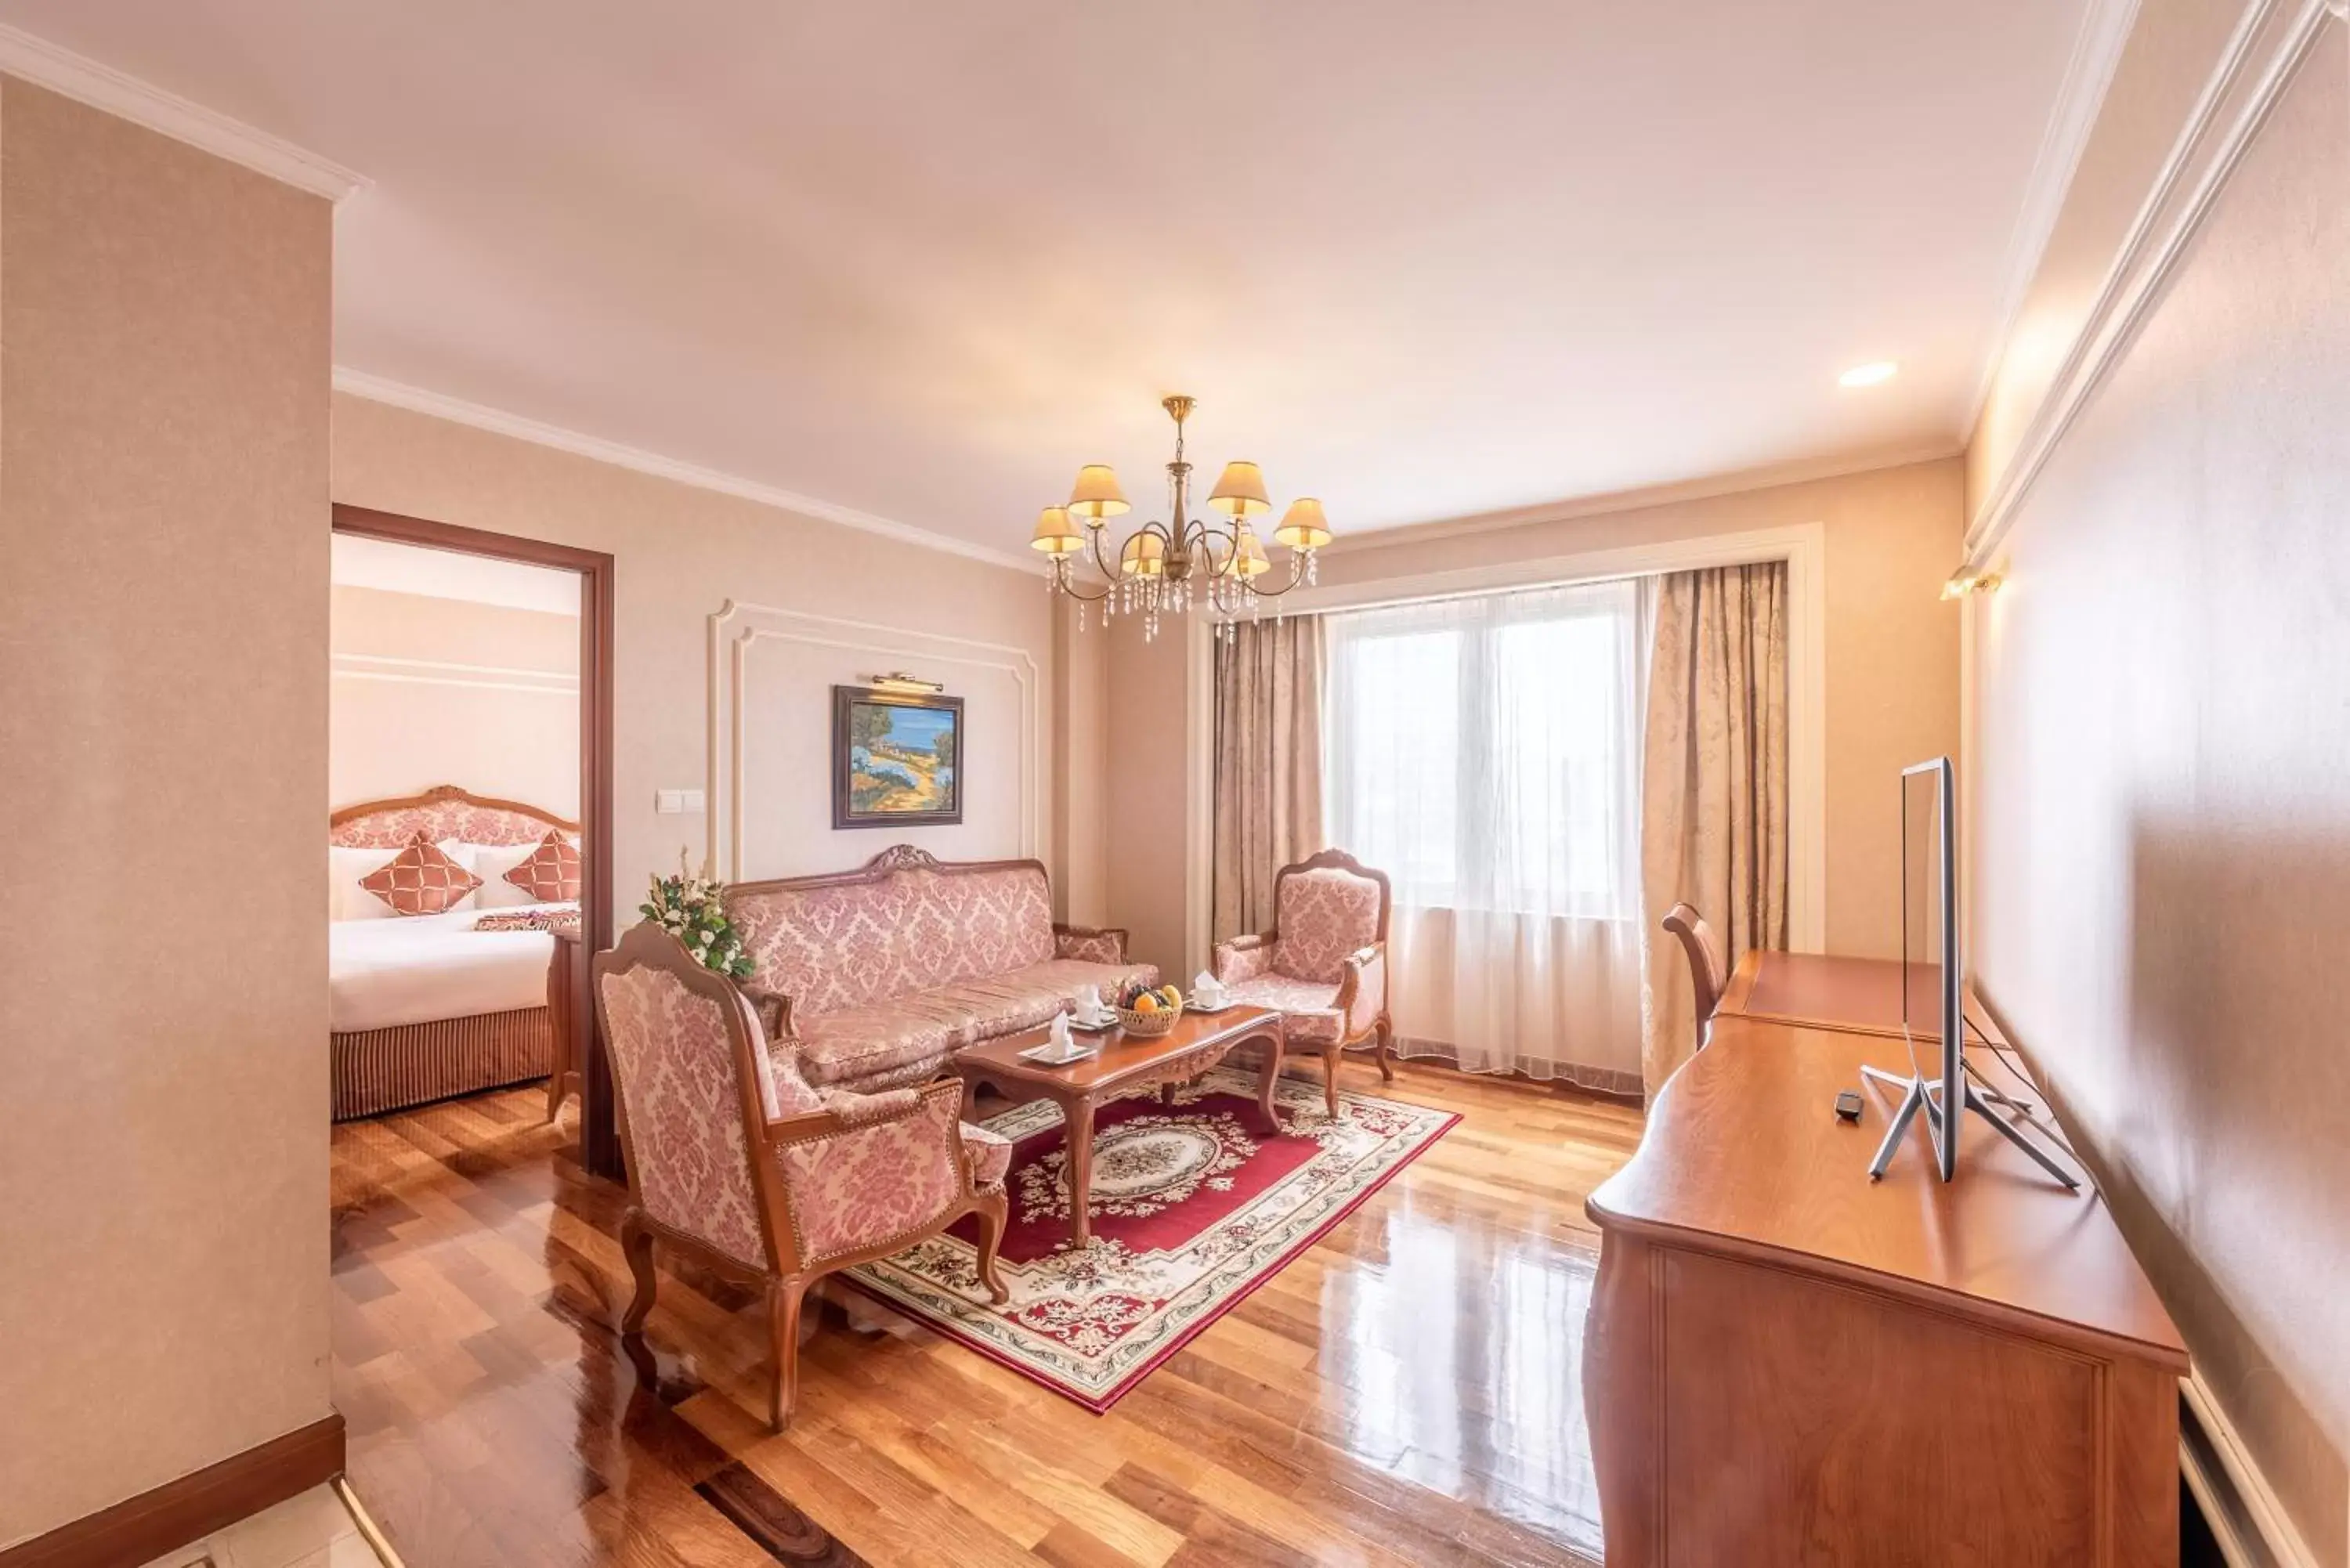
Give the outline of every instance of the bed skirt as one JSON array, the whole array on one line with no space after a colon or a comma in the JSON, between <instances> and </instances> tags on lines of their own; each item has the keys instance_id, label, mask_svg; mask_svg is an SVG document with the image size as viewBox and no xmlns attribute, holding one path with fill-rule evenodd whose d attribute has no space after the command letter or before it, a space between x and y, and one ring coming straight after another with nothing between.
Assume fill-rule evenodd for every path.
<instances>
[{"instance_id":1,"label":"bed skirt","mask_svg":"<svg viewBox=\"0 0 2350 1568\"><path fill-rule=\"evenodd\" d=\"M556 1060L550 1011L543 1006L377 1030L331 1033L332 1117L338 1121L375 1115L433 1100L547 1076Z\"/></svg>"}]
</instances>

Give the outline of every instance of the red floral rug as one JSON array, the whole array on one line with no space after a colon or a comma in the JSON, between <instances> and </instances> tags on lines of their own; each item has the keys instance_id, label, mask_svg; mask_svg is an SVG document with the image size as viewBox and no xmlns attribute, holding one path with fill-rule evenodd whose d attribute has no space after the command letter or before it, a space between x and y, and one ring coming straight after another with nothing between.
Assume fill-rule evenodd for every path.
<instances>
[{"instance_id":1,"label":"red floral rug","mask_svg":"<svg viewBox=\"0 0 2350 1568\"><path fill-rule=\"evenodd\" d=\"M1155 1096L1115 1102L1097 1112L1091 1244L1070 1250L1064 1128L1057 1106L1040 1101L993 1116L987 1125L1015 1141L1007 1184L1011 1213L999 1265L1011 1299L991 1304L976 1276L976 1224L971 1220L894 1257L848 1272L847 1278L873 1296L1097 1412L1106 1410L1150 1371L1327 1231L1459 1121L1459 1116L1341 1090L1339 1116L1326 1116L1320 1085L1285 1078L1277 1090L1284 1131L1268 1134L1256 1109L1254 1075L1220 1067L1163 1107Z\"/></svg>"}]
</instances>

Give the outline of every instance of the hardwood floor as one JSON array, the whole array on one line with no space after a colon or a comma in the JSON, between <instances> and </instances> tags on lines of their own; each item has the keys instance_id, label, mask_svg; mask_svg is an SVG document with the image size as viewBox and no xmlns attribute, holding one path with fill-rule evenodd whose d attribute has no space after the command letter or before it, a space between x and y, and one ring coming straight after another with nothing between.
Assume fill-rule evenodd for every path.
<instances>
[{"instance_id":1,"label":"hardwood floor","mask_svg":"<svg viewBox=\"0 0 2350 1568\"><path fill-rule=\"evenodd\" d=\"M1584 1196L1628 1156L1640 1130L1637 1109L1566 1091L1475 1079L1421 1064L1377 1094L1462 1112L1463 1123L1341 1225L1100 1417L928 1332L858 1302L857 1327L834 1295L803 1349L799 1415L780 1437L764 1428L764 1324L749 1292L691 1272L667 1282L635 1358L611 1328L629 1292L615 1231L624 1194L583 1175L543 1116L544 1092L525 1087L334 1129L335 1400L348 1422L350 1481L412 1568L772 1563L992 1564L1575 1563L1596 1560L1598 1528L1576 1373L1595 1235L1581 1211Z\"/></svg>"}]
</instances>

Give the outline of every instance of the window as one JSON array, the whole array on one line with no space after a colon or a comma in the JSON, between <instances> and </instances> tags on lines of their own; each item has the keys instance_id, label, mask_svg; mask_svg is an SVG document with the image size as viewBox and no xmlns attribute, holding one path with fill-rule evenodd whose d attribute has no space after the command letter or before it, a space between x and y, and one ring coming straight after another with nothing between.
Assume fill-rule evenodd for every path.
<instances>
[{"instance_id":1,"label":"window","mask_svg":"<svg viewBox=\"0 0 2350 1568\"><path fill-rule=\"evenodd\" d=\"M1646 630L1640 584L1629 580L1445 600L1330 616L1325 794L1335 840L1392 876L1399 907L1617 921L1636 920L1638 908L1638 786Z\"/></svg>"}]
</instances>

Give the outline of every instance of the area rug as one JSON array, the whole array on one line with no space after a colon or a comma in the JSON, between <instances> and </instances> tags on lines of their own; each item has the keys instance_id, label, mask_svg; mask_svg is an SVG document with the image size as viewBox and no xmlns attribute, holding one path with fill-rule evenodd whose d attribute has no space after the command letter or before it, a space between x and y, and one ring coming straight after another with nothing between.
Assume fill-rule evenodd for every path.
<instances>
[{"instance_id":1,"label":"area rug","mask_svg":"<svg viewBox=\"0 0 2350 1568\"><path fill-rule=\"evenodd\" d=\"M1154 1368L1331 1229L1457 1123L1460 1116L1341 1089L1339 1115L1326 1115L1321 1085L1284 1078L1277 1091L1284 1131L1268 1134L1256 1106L1254 1074L1219 1067L1162 1106L1155 1096L1106 1105L1097 1112L1090 1245L1070 1250L1064 1128L1057 1106L1039 1101L996 1115L986 1125L1015 1142L1007 1184L1011 1212L999 1264L1010 1300L991 1304L976 1276L976 1222L969 1220L899 1255L847 1272L849 1282L889 1305L1097 1413L1106 1410Z\"/></svg>"}]
</instances>

